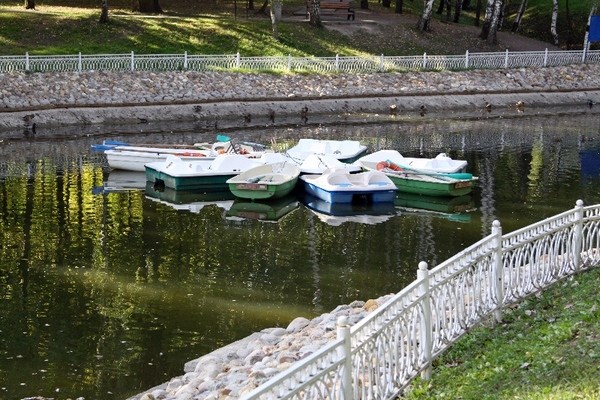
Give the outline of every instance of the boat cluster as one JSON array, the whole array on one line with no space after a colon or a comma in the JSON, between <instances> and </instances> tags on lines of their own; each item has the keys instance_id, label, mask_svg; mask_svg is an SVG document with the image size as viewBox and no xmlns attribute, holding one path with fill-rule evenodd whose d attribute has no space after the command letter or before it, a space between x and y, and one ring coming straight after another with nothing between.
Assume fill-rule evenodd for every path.
<instances>
[{"instance_id":1,"label":"boat cluster","mask_svg":"<svg viewBox=\"0 0 600 400\"><path fill-rule=\"evenodd\" d=\"M176 193L198 193L209 197L211 193L229 192L236 198L262 204L268 204L290 196L292 192L301 194L306 206L312 210L333 214L333 208L356 204L394 205L399 197L406 202L413 203L432 198L458 198L471 192L478 179L466 171L467 161L455 160L442 153L433 158L417 158L405 157L395 150L381 150L368 154L366 146L355 140L336 140L300 139L296 145L283 152L275 152L260 144L247 142L237 142L224 135L217 135L217 141L211 144L199 143L192 145L134 145L123 142L107 141L93 146L94 150L104 152L110 169L144 172L146 184L158 191L170 191Z\"/></svg>"}]
</instances>

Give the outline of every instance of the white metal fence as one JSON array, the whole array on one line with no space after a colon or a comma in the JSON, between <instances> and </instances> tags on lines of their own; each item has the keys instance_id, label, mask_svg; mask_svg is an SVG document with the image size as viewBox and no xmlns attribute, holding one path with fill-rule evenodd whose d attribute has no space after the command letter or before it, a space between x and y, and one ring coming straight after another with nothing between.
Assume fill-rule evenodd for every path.
<instances>
[{"instance_id":1,"label":"white metal fence","mask_svg":"<svg viewBox=\"0 0 600 400\"><path fill-rule=\"evenodd\" d=\"M494 314L497 319L501 319L501 309L567 276L600 264L600 204L586 207L578 200L575 208L503 236L499 221L494 221L490 235L430 270L424 262L420 263L416 280L363 320L350 328L342 317L338 322L338 338L308 358L300 361L248 394L244 399L394 399L420 373L426 377L430 377L432 360L448 348L460 337L487 316Z\"/></svg>"},{"instance_id":2,"label":"white metal fence","mask_svg":"<svg viewBox=\"0 0 600 400\"><path fill-rule=\"evenodd\" d=\"M600 50L585 51L556 51L512 52L507 51L503 52L473 53L466 52L462 55L431 55L407 56L325 57L294 57L290 56L256 57L241 57L239 53L232 55L199 55L177 54L161 54L155 55L128 53L130 54L64 55L34 55L0 56L0 73L13 71L28 72L73 72L96 71L177 71L182 70L203 71L226 70L283 71L323 73L333 72L362 73L404 71L486 69L559 66L582 63L600 63Z\"/></svg>"}]
</instances>

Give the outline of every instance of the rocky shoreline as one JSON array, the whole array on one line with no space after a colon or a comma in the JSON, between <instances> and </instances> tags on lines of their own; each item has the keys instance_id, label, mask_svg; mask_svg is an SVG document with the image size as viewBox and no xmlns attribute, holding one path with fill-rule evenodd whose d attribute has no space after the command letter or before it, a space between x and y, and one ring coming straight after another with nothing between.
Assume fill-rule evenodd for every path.
<instances>
[{"instance_id":1,"label":"rocky shoreline","mask_svg":"<svg viewBox=\"0 0 600 400\"><path fill-rule=\"evenodd\" d=\"M65 126L80 126L163 122L168 121L191 121L200 126L224 128L280 125L294 123L319 122L320 115L367 113L399 119L451 111L476 115L488 104L497 113L514 111L514 104L521 101L528 107L583 107L600 102L600 64L578 64L564 67L461 71L385 73L377 74L287 75L217 72L106 72L62 73L0 73L0 130L35 129Z\"/></svg>"},{"instance_id":2,"label":"rocky shoreline","mask_svg":"<svg viewBox=\"0 0 600 400\"><path fill-rule=\"evenodd\" d=\"M293 363L306 357L317 351L330 341L336 339L337 320L341 317L347 318L347 325L354 325L393 297L393 295L387 295L374 300L356 301L348 305L341 305L329 313L325 313L311 320L301 317L296 318L285 328L268 328L215 351L198 359L186 363L184 370L185 374L127 400L218 400L236 399L248 393L280 372L290 367Z\"/></svg>"}]
</instances>

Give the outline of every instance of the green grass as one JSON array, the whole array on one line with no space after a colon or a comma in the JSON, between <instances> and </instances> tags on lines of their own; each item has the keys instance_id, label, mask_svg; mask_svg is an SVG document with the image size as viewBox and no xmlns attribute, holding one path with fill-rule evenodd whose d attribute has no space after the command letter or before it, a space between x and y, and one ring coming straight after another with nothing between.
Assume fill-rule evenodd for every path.
<instances>
[{"instance_id":1,"label":"green grass","mask_svg":"<svg viewBox=\"0 0 600 400\"><path fill-rule=\"evenodd\" d=\"M239 52L245 56L280 55L305 56L362 55L366 54L413 55L425 52L439 54L458 54L465 50L454 52L452 46L457 37L440 38L440 32L427 35L417 32L413 24L391 29L387 33L376 35L369 32L352 37L327 29L316 29L301 21L287 21L279 24L280 40L273 39L269 16L244 10L245 2L241 2L233 9L233 2L192 2L185 0L161 1L166 13L159 15L143 15L129 10L130 1L121 0L110 1L110 24L99 24L100 11L97 3L80 0L61 0L54 2L37 1L35 11L25 9L21 1L5 1L0 6L0 54L75 54L79 52L86 54L121 53L150 53L231 54ZM599 0L570 0L570 19L566 18L565 0L560 0L559 33L562 41L581 46L590 6ZM520 33L550 41L550 24L551 0L529 0L529 6ZM422 1L404 1L404 15L420 15ZM510 30L519 1L510 1L503 30ZM283 7L289 13L303 7L304 0L286 0ZM371 11L380 14L393 14L394 6L385 9L377 2L372 1L369 6ZM461 24L474 24L474 10L463 12ZM434 18L444 19L445 15L438 15L434 13ZM263 2L255 2L257 9ZM431 36L428 42L421 39Z\"/></svg>"},{"instance_id":2,"label":"green grass","mask_svg":"<svg viewBox=\"0 0 600 400\"><path fill-rule=\"evenodd\" d=\"M598 282L600 278L600 267L554 285L539 295L530 297L516 306L505 311L503 323L494 327L482 326L467 334L435 362L431 381L417 379L404 397L411 400L450 399L496 399L528 399L533 400L600 399L600 299L597 293Z\"/></svg>"},{"instance_id":3,"label":"green grass","mask_svg":"<svg viewBox=\"0 0 600 400\"><path fill-rule=\"evenodd\" d=\"M245 56L267 56L282 55L305 56L330 56L336 54L352 55L365 54L364 50L354 47L343 35L321 29L312 29L305 23L280 23L280 40L274 40L270 20L266 18L233 18L229 15L181 16L177 15L145 16L120 9L111 10L109 24L98 24L99 9L45 6L38 7L38 11L26 11L20 6L0 6L0 47L2 55L19 54L72 54L80 52L87 54L126 53L133 51L139 53L180 54L187 50L190 54L233 54L239 52Z\"/></svg>"}]
</instances>

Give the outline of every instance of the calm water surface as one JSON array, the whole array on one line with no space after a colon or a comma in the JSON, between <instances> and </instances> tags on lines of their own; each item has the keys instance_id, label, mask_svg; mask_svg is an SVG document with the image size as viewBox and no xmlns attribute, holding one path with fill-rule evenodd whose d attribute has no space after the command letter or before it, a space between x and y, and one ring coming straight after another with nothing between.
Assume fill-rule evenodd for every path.
<instances>
[{"instance_id":1,"label":"calm water surface","mask_svg":"<svg viewBox=\"0 0 600 400\"><path fill-rule=\"evenodd\" d=\"M374 150L392 147L406 156L434 156L440 152L469 161L469 170L480 177L479 186L471 196L439 203L399 197L394 206L322 209L323 205L297 195L267 206L237 201L224 193L207 198L191 193L154 190L145 186L143 174L108 172L104 158L89 151L89 146L108 136L98 135L83 138L43 137L4 140L0 145L0 398L13 400L36 395L55 398L123 399L182 374L184 363L266 327L285 326L297 316L314 317L343 304L396 292L414 279L421 259L434 266L489 233L492 221L499 218L506 233L573 207L578 198L589 204L600 202L600 117L591 115L456 122L307 127L227 133L241 139L287 146L301 137L360 140ZM110 136L138 143L213 141L215 132L190 131Z\"/></svg>"}]
</instances>

